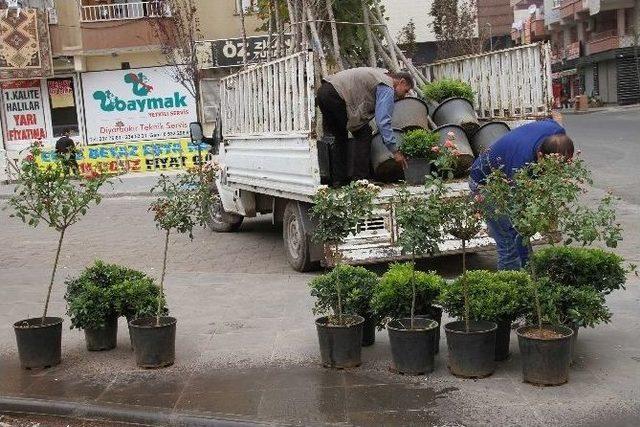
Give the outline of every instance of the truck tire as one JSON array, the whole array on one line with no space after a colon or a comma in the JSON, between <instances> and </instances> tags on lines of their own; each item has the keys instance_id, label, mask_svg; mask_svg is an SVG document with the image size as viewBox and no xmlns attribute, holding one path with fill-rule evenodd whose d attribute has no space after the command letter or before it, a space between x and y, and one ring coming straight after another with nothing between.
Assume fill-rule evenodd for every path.
<instances>
[{"instance_id":1,"label":"truck tire","mask_svg":"<svg viewBox=\"0 0 640 427\"><path fill-rule=\"evenodd\" d=\"M288 261L292 268L299 272L306 272L314 270L318 268L319 264L311 261L309 243L304 230L302 217L298 207L298 203L292 201L286 204L283 217L283 237L286 256Z\"/></svg>"},{"instance_id":2,"label":"truck tire","mask_svg":"<svg viewBox=\"0 0 640 427\"><path fill-rule=\"evenodd\" d=\"M239 229L243 221L244 217L240 215L226 212L223 207L221 199L215 187L213 190L213 198L211 210L207 223L211 230L217 232L233 232Z\"/></svg>"}]
</instances>

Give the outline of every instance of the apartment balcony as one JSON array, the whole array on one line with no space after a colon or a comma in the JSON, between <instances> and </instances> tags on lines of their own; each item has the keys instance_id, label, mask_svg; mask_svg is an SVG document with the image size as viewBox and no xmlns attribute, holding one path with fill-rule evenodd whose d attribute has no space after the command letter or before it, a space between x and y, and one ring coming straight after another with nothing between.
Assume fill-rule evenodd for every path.
<instances>
[{"instance_id":1,"label":"apartment balcony","mask_svg":"<svg viewBox=\"0 0 640 427\"><path fill-rule=\"evenodd\" d=\"M80 6L82 22L98 22L128 20L136 20L148 18L159 18L172 16L167 3L155 0L145 1L125 3L114 3L84 4L90 2L85 2Z\"/></svg>"},{"instance_id":2,"label":"apartment balcony","mask_svg":"<svg viewBox=\"0 0 640 427\"><path fill-rule=\"evenodd\" d=\"M580 19L582 14L588 12L588 8L583 4L583 0L563 0L561 4L559 9L560 17L563 22L566 22Z\"/></svg>"},{"instance_id":3,"label":"apartment balcony","mask_svg":"<svg viewBox=\"0 0 640 427\"><path fill-rule=\"evenodd\" d=\"M532 41L541 41L547 39L549 34L546 29L544 17L543 16L536 19L531 22L531 37Z\"/></svg>"},{"instance_id":4,"label":"apartment balcony","mask_svg":"<svg viewBox=\"0 0 640 427\"><path fill-rule=\"evenodd\" d=\"M601 52L619 48L620 46L620 36L618 35L617 30L610 30L604 32L593 34L587 44L588 48L588 54L591 55Z\"/></svg>"},{"instance_id":5,"label":"apartment balcony","mask_svg":"<svg viewBox=\"0 0 640 427\"><path fill-rule=\"evenodd\" d=\"M554 49L551 54L551 60L552 64L560 63L560 62L573 60L579 58L582 54L581 43L580 41L576 41L565 46L564 48Z\"/></svg>"}]
</instances>

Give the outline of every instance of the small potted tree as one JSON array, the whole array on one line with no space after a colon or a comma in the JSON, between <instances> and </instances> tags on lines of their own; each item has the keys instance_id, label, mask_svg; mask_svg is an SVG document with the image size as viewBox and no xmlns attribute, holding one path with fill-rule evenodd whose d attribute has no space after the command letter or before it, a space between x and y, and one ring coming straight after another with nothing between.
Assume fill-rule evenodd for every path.
<instances>
[{"instance_id":1,"label":"small potted tree","mask_svg":"<svg viewBox=\"0 0 640 427\"><path fill-rule=\"evenodd\" d=\"M159 291L157 296L155 316L140 317L129 322L132 341L136 357L137 365L144 368L159 368L172 365L175 360L175 350L176 318L164 315L166 311L164 295L164 286L170 237L172 232L187 234L191 240L193 229L196 225L207 225L209 203L206 198L212 197L208 187L210 179L199 169L178 175L173 178L162 174L152 192L160 192L160 196L151 203L149 210L153 212L156 226L164 232L163 257Z\"/></svg>"},{"instance_id":2,"label":"small potted tree","mask_svg":"<svg viewBox=\"0 0 640 427\"><path fill-rule=\"evenodd\" d=\"M548 155L515 173L512 179L508 179L502 170L496 169L487 178L487 183L481 188L489 213L494 216L506 216L520 235L525 246L533 253L531 242L536 233L547 237L553 242L564 234L568 242L575 240L585 245L601 239L609 246L614 246L621 237L620 227L615 221L614 198L608 194L596 209L587 208L579 203L579 198L585 191L585 185L591 183L590 175L579 158L569 162L559 155ZM562 325L543 325L544 319L539 294L539 275L532 261L527 264L533 281L533 292L537 325L520 327L517 332L522 359L524 381L540 385L559 385L568 381L568 370L570 362L572 329Z\"/></svg>"},{"instance_id":3,"label":"small potted tree","mask_svg":"<svg viewBox=\"0 0 640 427\"><path fill-rule=\"evenodd\" d=\"M433 357L439 344L439 320L433 314L433 304L437 301L445 282L443 278L434 272L417 271L412 263L397 263L391 265L384 274L375 288L371 304L377 317L379 329L390 326L397 329L395 319L403 319L401 331L392 330L388 334L393 337L392 346L392 367L394 371L410 374L423 374L433 370ZM405 347L411 349L409 354L403 355L401 351ZM413 308L414 327L412 330L410 322ZM415 354L421 354L420 359L416 360L411 357ZM397 343L404 338L407 340Z\"/></svg>"},{"instance_id":4,"label":"small potted tree","mask_svg":"<svg viewBox=\"0 0 640 427\"><path fill-rule=\"evenodd\" d=\"M370 304L373 293L378 281L378 276L365 268L339 264L330 272L315 278L310 282L311 294L316 300L314 308L314 314L327 314L339 312L336 306L335 289L335 284L340 283L342 298L342 312L357 314L364 318L362 346L372 346L375 342L375 334L376 320L371 308Z\"/></svg>"},{"instance_id":5,"label":"small potted tree","mask_svg":"<svg viewBox=\"0 0 640 427\"><path fill-rule=\"evenodd\" d=\"M443 79L426 84L423 88L423 93L428 100L439 104L432 112L433 121L439 126L447 125L451 124L461 126L470 137L479 127L478 119L473 105L475 94L470 85L459 80L451 79Z\"/></svg>"},{"instance_id":6,"label":"small potted tree","mask_svg":"<svg viewBox=\"0 0 640 427\"><path fill-rule=\"evenodd\" d=\"M365 180L360 180L334 190L322 185L313 198L314 205L311 210L311 216L316 222L313 239L324 244L325 264L336 268L342 261L338 246L349 234L353 233L360 221L370 217L374 206L373 201L379 191L378 187L369 183ZM361 345L363 337L364 318L354 313L345 313L343 305L344 293L341 275L337 273L333 289L325 288L324 301L333 310L332 314L318 318L316 324L318 334L322 365L331 368L343 368L356 367L361 364Z\"/></svg>"},{"instance_id":7,"label":"small potted tree","mask_svg":"<svg viewBox=\"0 0 640 427\"><path fill-rule=\"evenodd\" d=\"M507 359L509 355L511 324L517 319L529 312L530 306L528 299L531 286L531 280L528 273L519 271L501 271L493 272L482 270L469 271L444 287L440 297L440 301L450 316L464 320L468 309L468 317L474 322L492 322L497 324L495 344L495 361L501 361ZM468 303L465 308L465 299ZM465 298L465 289L467 294Z\"/></svg>"},{"instance_id":8,"label":"small potted tree","mask_svg":"<svg viewBox=\"0 0 640 427\"><path fill-rule=\"evenodd\" d=\"M470 314L469 291L467 281L466 249L468 242L479 233L482 223L482 216L478 196L459 195L443 199L441 212L443 226L446 233L460 239L462 248L462 275L459 280L462 286L463 306L462 321L451 322L445 325L448 349L448 367L452 374L467 378L482 378L491 375L495 369L495 350L497 325L494 321L474 319Z\"/></svg>"},{"instance_id":9,"label":"small potted tree","mask_svg":"<svg viewBox=\"0 0 640 427\"><path fill-rule=\"evenodd\" d=\"M394 201L395 217L398 225L401 230L398 241L404 252L411 256L411 300L406 302L410 304L410 316L406 318L399 318L391 319L386 325L389 335L394 366L397 371L401 373L418 375L432 372L434 368L434 363L436 332L439 327L438 321L423 317L416 318L416 271L415 262L417 257L425 255L433 255L439 252L439 244L445 240L441 228L441 205L444 194L444 186L432 186L427 184L429 192L425 198L411 195L406 187L400 187ZM429 179L429 183L433 181L441 182L439 179Z\"/></svg>"},{"instance_id":10,"label":"small potted tree","mask_svg":"<svg viewBox=\"0 0 640 427\"><path fill-rule=\"evenodd\" d=\"M58 162L45 168L39 167L35 160L41 153L40 143L35 143L21 165L18 184L7 205L13 210L12 217L17 217L29 226L36 227L43 223L58 233L58 241L42 316L18 321L14 325L20 361L23 368L51 367L61 362L61 335L63 318L57 317L48 317L48 310L52 289L54 284L64 237L67 230L87 213L90 206L101 202L99 189L108 179L95 173L83 178L70 176L67 169Z\"/></svg>"},{"instance_id":11,"label":"small potted tree","mask_svg":"<svg viewBox=\"0 0 640 427\"><path fill-rule=\"evenodd\" d=\"M406 158L407 165L404 171L405 181L410 185L421 185L425 182L425 177L431 174L431 166L433 161L437 159L440 151L438 144L440 134L423 129L416 129L403 134L401 143L398 149Z\"/></svg>"}]
</instances>

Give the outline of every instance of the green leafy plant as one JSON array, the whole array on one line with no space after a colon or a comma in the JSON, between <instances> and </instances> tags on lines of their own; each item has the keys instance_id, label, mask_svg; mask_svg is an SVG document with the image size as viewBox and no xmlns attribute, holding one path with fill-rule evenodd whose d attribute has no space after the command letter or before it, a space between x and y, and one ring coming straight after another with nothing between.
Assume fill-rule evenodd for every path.
<instances>
[{"instance_id":1,"label":"green leafy plant","mask_svg":"<svg viewBox=\"0 0 640 427\"><path fill-rule=\"evenodd\" d=\"M398 150L408 158L417 158L431 160L435 160L438 156L439 149L435 150L433 149L439 147L439 133L423 129L417 129L406 132L402 136L402 140Z\"/></svg>"},{"instance_id":2,"label":"green leafy plant","mask_svg":"<svg viewBox=\"0 0 640 427\"><path fill-rule=\"evenodd\" d=\"M423 92L427 99L429 99L439 103L451 97L459 97L464 98L474 103L475 93L469 84L466 83L459 80L445 78L437 81L426 84L422 88Z\"/></svg>"},{"instance_id":3,"label":"green leafy plant","mask_svg":"<svg viewBox=\"0 0 640 427\"><path fill-rule=\"evenodd\" d=\"M406 186L402 186L398 189L396 197L394 198L395 216L398 225L402 231L398 238L398 243L404 252L411 255L412 275L411 282L413 293L410 312L411 324L410 328L414 328L416 297L415 261L417 256L427 255L433 255L439 252L439 244L444 241L444 235L441 230L442 204L444 197L444 188L439 179L435 178L427 181L427 198L413 195L409 192Z\"/></svg>"},{"instance_id":4,"label":"green leafy plant","mask_svg":"<svg viewBox=\"0 0 640 427\"><path fill-rule=\"evenodd\" d=\"M371 305L377 319L379 328L384 327L386 320L406 318L416 313L421 314L428 314L431 306L438 299L441 290L445 283L444 279L434 272L428 272L416 271L412 263L397 263L392 265L382 277L374 290Z\"/></svg>"},{"instance_id":5,"label":"green leafy plant","mask_svg":"<svg viewBox=\"0 0 640 427\"><path fill-rule=\"evenodd\" d=\"M504 321L511 322L529 312L531 306L529 300L532 284L529 274L519 271L502 271L492 272L484 270L473 270L444 286L439 301L451 316L461 319L469 318L475 321L491 321L495 322Z\"/></svg>"},{"instance_id":6,"label":"green leafy plant","mask_svg":"<svg viewBox=\"0 0 640 427\"><path fill-rule=\"evenodd\" d=\"M467 267L466 258L468 241L475 237L481 229L483 216L479 197L465 194L442 198L441 219L443 226L445 232L461 240L462 246L462 276L458 279L462 284L464 304L464 313L463 317L465 324L466 331L469 332L470 328L470 313L469 292L466 280L467 276ZM438 192L444 194L441 181L435 181L435 185L439 187Z\"/></svg>"},{"instance_id":7,"label":"green leafy plant","mask_svg":"<svg viewBox=\"0 0 640 427\"><path fill-rule=\"evenodd\" d=\"M535 269L541 277L546 277L554 282L576 288L592 288L601 293L608 294L615 290L624 289L627 271L623 265L624 259L618 255L598 248L587 248L564 246L554 246L537 250L532 259Z\"/></svg>"},{"instance_id":8,"label":"green leafy plant","mask_svg":"<svg viewBox=\"0 0 640 427\"><path fill-rule=\"evenodd\" d=\"M146 317L156 316L158 301L160 298L161 315L166 316L169 312L166 303L165 296L160 293L160 287L155 284L153 279L147 276L129 278L115 285L113 292L116 296L116 308L119 314L124 316L129 320Z\"/></svg>"},{"instance_id":9,"label":"green leafy plant","mask_svg":"<svg viewBox=\"0 0 640 427\"><path fill-rule=\"evenodd\" d=\"M35 160L41 153L41 142L36 142L30 148L29 153L21 163L18 183L7 205L13 210L11 217L16 217L28 225L35 228L43 222L58 233L58 242L41 322L44 323L47 313L64 237L68 228L80 220L88 211L90 206L99 204L102 198L98 191L107 180L107 177L94 173L88 176L75 177L69 174L69 170L58 161L45 167L39 167Z\"/></svg>"},{"instance_id":10,"label":"green leafy plant","mask_svg":"<svg viewBox=\"0 0 640 427\"><path fill-rule=\"evenodd\" d=\"M323 243L324 247L325 263L335 267L341 263L341 258L338 246L348 235L354 233L360 221L370 217L374 208L374 199L381 189L365 180L360 180L339 188L331 189L326 186L321 186L313 198L314 205L311 210L311 217L317 222L313 237L314 241ZM339 325L343 325L342 286L339 274L335 283L337 306L336 316Z\"/></svg>"},{"instance_id":11,"label":"green leafy plant","mask_svg":"<svg viewBox=\"0 0 640 427\"><path fill-rule=\"evenodd\" d=\"M596 230L588 236L602 239L609 246L621 239L621 227L615 221L615 212L613 202L609 197L605 198L595 210L581 205L579 201L580 196L586 192L586 185L591 183L591 178L581 159L569 161L558 155L548 155L518 171L509 180L501 169L496 169L487 177L486 184L480 189L490 215L498 217L503 215L509 218L515 229L522 237L523 242L533 254L531 240L537 233L549 237L552 242L560 235L569 240L577 240L584 244L589 244L593 242L582 230L587 229ZM539 329L542 329L543 318L537 283L539 278L534 263L530 261L528 265L534 284L533 290ZM606 217L607 221L600 221Z\"/></svg>"},{"instance_id":12,"label":"green leafy plant","mask_svg":"<svg viewBox=\"0 0 640 427\"><path fill-rule=\"evenodd\" d=\"M313 311L316 314L339 313L337 294L335 288L335 283L340 283L342 296L342 309L344 313L360 315L364 317L372 317L372 312L370 304L373 293L378 281L378 276L374 273L362 267L358 267L341 264L335 267L331 272L317 277L310 282L311 294L316 300Z\"/></svg>"},{"instance_id":13,"label":"green leafy plant","mask_svg":"<svg viewBox=\"0 0 640 427\"><path fill-rule=\"evenodd\" d=\"M154 218L157 228L164 230L165 234L162 269L160 283L160 291L157 298L156 315L156 324L159 325L165 303L164 298L164 283L166 272L169 239L171 231L188 235L193 240L193 228L198 225L205 226L209 213L208 208L211 204L211 198L210 183L203 177L202 168L172 177L161 175L156 185L152 188L151 193L160 192L159 197L152 202L149 208L154 214Z\"/></svg>"},{"instance_id":14,"label":"green leafy plant","mask_svg":"<svg viewBox=\"0 0 640 427\"><path fill-rule=\"evenodd\" d=\"M601 323L609 323L612 315L606 304L605 296L593 288L587 287L578 288L560 284L543 277L538 284L541 303L543 310L543 321L555 324L574 325L578 327L593 327ZM532 320L536 315L535 311L529 310L527 317Z\"/></svg>"}]
</instances>

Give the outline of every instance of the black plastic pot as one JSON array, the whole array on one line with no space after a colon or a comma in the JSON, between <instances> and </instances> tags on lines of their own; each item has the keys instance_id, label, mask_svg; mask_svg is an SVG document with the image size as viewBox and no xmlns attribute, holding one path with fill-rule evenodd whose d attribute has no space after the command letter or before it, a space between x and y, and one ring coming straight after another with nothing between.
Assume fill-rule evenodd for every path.
<instances>
[{"instance_id":1,"label":"black plastic pot","mask_svg":"<svg viewBox=\"0 0 640 427\"><path fill-rule=\"evenodd\" d=\"M113 318L108 320L105 328L99 329L84 329L86 345L88 351L102 351L114 349L117 345L117 335L118 325L117 318Z\"/></svg>"},{"instance_id":2,"label":"black plastic pot","mask_svg":"<svg viewBox=\"0 0 640 427\"><path fill-rule=\"evenodd\" d=\"M137 366L144 368L160 368L172 365L175 361L175 348L176 326L177 320L172 317L160 317L160 321L159 326L156 326L156 317L148 317L133 320L129 323L131 336L135 353Z\"/></svg>"},{"instance_id":3,"label":"black plastic pot","mask_svg":"<svg viewBox=\"0 0 640 427\"><path fill-rule=\"evenodd\" d=\"M410 185L423 185L426 179L425 177L431 173L431 163L428 159L406 158L407 167L404 171L405 181Z\"/></svg>"},{"instance_id":4,"label":"black plastic pot","mask_svg":"<svg viewBox=\"0 0 640 427\"><path fill-rule=\"evenodd\" d=\"M411 318L404 318L389 321L386 326L389 335L393 364L393 370L399 373L413 375L422 375L428 373L433 372L434 368L435 345L436 333L439 324L434 320L425 318L414 318L414 328L411 330Z\"/></svg>"},{"instance_id":5,"label":"black plastic pot","mask_svg":"<svg viewBox=\"0 0 640 427\"><path fill-rule=\"evenodd\" d=\"M486 151L499 139L511 130L507 123L494 121L496 122L488 122L481 126L471 139L471 146L473 149L475 155L477 156Z\"/></svg>"},{"instance_id":6,"label":"black plastic pot","mask_svg":"<svg viewBox=\"0 0 640 427\"><path fill-rule=\"evenodd\" d=\"M579 328L575 323L571 322L572 323L565 325L572 329L573 333L571 337L570 348L570 364L573 364L575 360L575 351L577 343Z\"/></svg>"},{"instance_id":7,"label":"black plastic pot","mask_svg":"<svg viewBox=\"0 0 640 427\"><path fill-rule=\"evenodd\" d=\"M470 331L466 332L465 321L457 321L445 324L445 331L447 339L448 353L448 367L452 374L458 376L466 378L482 378L490 376L495 371L495 351L497 323L485 321L470 322Z\"/></svg>"},{"instance_id":8,"label":"black plastic pot","mask_svg":"<svg viewBox=\"0 0 640 427\"><path fill-rule=\"evenodd\" d=\"M382 136L377 132L373 137L371 144L371 151L370 155L371 163L371 167L377 180L384 182L394 182L403 178L403 171L401 165L395 161L393 155L384 144ZM394 130L394 133L398 141L402 141L402 132L398 130Z\"/></svg>"},{"instance_id":9,"label":"black plastic pot","mask_svg":"<svg viewBox=\"0 0 640 427\"><path fill-rule=\"evenodd\" d=\"M61 340L63 319L56 317L46 317L43 323L41 317L26 319L13 323L21 366L26 369L51 367L60 364L61 360Z\"/></svg>"},{"instance_id":10,"label":"black plastic pot","mask_svg":"<svg viewBox=\"0 0 640 427\"><path fill-rule=\"evenodd\" d=\"M543 386L561 385L568 381L569 368L571 355L571 339L573 332L571 328L563 326L557 326L545 325L544 328L558 333L563 335L559 338L547 339L534 338L524 335L529 331L537 329L537 326L527 326L518 328L516 332L518 336L519 346L522 360L523 378L525 382Z\"/></svg>"},{"instance_id":11,"label":"black plastic pot","mask_svg":"<svg viewBox=\"0 0 640 427\"><path fill-rule=\"evenodd\" d=\"M509 356L510 341L511 329L511 321L498 321L497 324L496 336L495 357L495 361L502 361L506 360Z\"/></svg>"},{"instance_id":12,"label":"black plastic pot","mask_svg":"<svg viewBox=\"0 0 640 427\"><path fill-rule=\"evenodd\" d=\"M373 345L375 342L376 327L376 323L374 319L370 316L364 316L363 330L362 341L362 346L365 347Z\"/></svg>"},{"instance_id":13,"label":"black plastic pot","mask_svg":"<svg viewBox=\"0 0 640 427\"><path fill-rule=\"evenodd\" d=\"M435 305L431 305L427 311L427 315L421 316L416 316L416 317L432 319L438 323L438 327L436 329L436 334L434 344L434 348L435 354L439 354L439 348L441 333L441 325L443 310L442 306Z\"/></svg>"},{"instance_id":14,"label":"black plastic pot","mask_svg":"<svg viewBox=\"0 0 640 427\"><path fill-rule=\"evenodd\" d=\"M457 97L453 97L443 100L432 113L433 120L438 127L447 124L453 124L461 126L469 137L477 131L480 126L473 104L465 98Z\"/></svg>"},{"instance_id":15,"label":"black plastic pot","mask_svg":"<svg viewBox=\"0 0 640 427\"><path fill-rule=\"evenodd\" d=\"M460 154L457 160L457 168L455 172L458 177L465 175L473 163L475 157L467 136L463 128L457 125L452 124L448 124L437 127L434 131L439 133L439 142L442 147L450 138L448 135L451 131L455 136L454 142Z\"/></svg>"},{"instance_id":16,"label":"black plastic pot","mask_svg":"<svg viewBox=\"0 0 640 427\"><path fill-rule=\"evenodd\" d=\"M344 315L343 318L347 326L328 324L328 317L322 317L316 320L316 326L318 335L322 365L329 368L350 368L359 366L361 363L361 350L362 346L364 318L356 315Z\"/></svg>"},{"instance_id":17,"label":"black plastic pot","mask_svg":"<svg viewBox=\"0 0 640 427\"><path fill-rule=\"evenodd\" d=\"M396 129L407 130L420 128L429 129L429 112L428 105L423 101L414 97L406 97L395 102L395 104L392 119L392 126Z\"/></svg>"}]
</instances>

